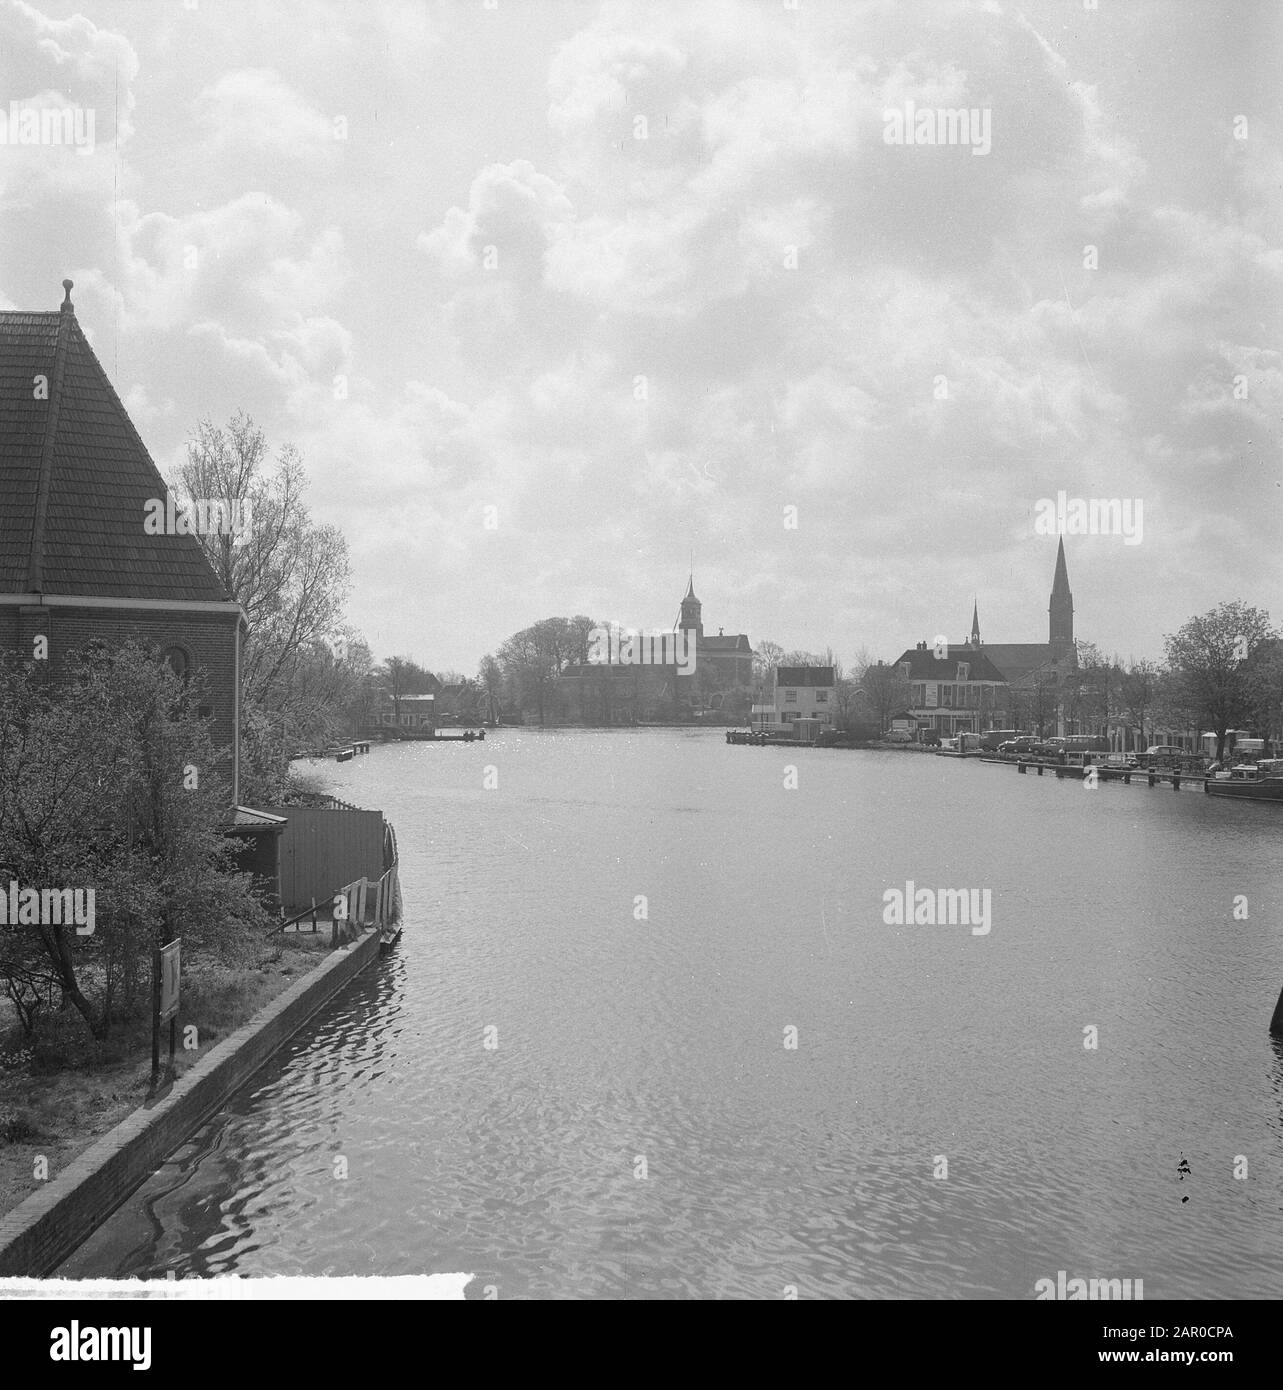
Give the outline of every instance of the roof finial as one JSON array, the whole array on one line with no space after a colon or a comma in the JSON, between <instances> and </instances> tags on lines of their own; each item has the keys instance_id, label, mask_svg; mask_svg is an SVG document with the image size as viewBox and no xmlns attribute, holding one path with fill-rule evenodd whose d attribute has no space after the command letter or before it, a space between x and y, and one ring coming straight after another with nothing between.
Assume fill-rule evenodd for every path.
<instances>
[{"instance_id":1,"label":"roof finial","mask_svg":"<svg viewBox=\"0 0 1283 1390\"><path fill-rule=\"evenodd\" d=\"M74 286L74 282L70 279L64 279L62 283L65 293L61 308L63 311L75 313L71 298L71 291Z\"/></svg>"}]
</instances>

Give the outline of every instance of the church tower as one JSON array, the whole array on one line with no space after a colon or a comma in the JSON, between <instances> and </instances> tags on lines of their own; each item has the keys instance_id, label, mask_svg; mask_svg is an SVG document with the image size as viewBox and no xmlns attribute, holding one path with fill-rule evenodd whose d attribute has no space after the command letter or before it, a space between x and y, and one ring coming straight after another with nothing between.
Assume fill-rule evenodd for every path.
<instances>
[{"instance_id":1,"label":"church tower","mask_svg":"<svg viewBox=\"0 0 1283 1390\"><path fill-rule=\"evenodd\" d=\"M686 594L681 601L679 618L677 626L679 630L688 630L693 632L697 642L703 638L702 605L693 592L693 574L692 572Z\"/></svg>"},{"instance_id":2,"label":"church tower","mask_svg":"<svg viewBox=\"0 0 1283 1390\"><path fill-rule=\"evenodd\" d=\"M973 599L973 618L969 646L978 648L981 644L980 633L978 618L978 603Z\"/></svg>"},{"instance_id":3,"label":"church tower","mask_svg":"<svg viewBox=\"0 0 1283 1390\"><path fill-rule=\"evenodd\" d=\"M1075 652L1073 622L1073 602L1068 580L1063 541L1062 537L1059 544L1052 591L1049 606L1049 643L1055 656L1072 658Z\"/></svg>"}]
</instances>

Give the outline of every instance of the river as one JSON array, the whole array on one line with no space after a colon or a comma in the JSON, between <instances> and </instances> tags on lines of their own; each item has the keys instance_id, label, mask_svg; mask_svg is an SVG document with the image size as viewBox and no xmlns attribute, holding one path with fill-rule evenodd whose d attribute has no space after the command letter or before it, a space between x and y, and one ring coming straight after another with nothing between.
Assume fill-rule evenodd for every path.
<instances>
[{"instance_id":1,"label":"river","mask_svg":"<svg viewBox=\"0 0 1283 1390\"><path fill-rule=\"evenodd\" d=\"M383 810L398 828L407 926L400 945L319 1015L57 1271L67 1277L474 1273L467 1296L582 1298L1031 1297L1040 1277L1143 1278L1145 1298L1276 1297L1283 1287L1283 1050L1266 1032L1283 977L1278 807L1209 799L1199 791L1018 776L1014 768L907 753L731 747L716 730L493 731L484 742L385 746L349 763L318 765L339 797ZM906 885L989 891L989 927L887 924L883 893Z\"/></svg>"}]
</instances>

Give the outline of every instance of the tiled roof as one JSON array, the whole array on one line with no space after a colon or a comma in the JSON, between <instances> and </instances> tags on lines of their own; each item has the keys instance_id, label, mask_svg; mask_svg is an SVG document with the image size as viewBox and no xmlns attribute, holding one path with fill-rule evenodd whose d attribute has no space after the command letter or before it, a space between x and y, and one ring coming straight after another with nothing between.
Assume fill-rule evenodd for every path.
<instances>
[{"instance_id":1,"label":"tiled roof","mask_svg":"<svg viewBox=\"0 0 1283 1390\"><path fill-rule=\"evenodd\" d=\"M799 667L779 667L776 671L776 687L792 686L797 687L816 687L833 686L835 682L835 669L831 666L801 666Z\"/></svg>"},{"instance_id":2,"label":"tiled roof","mask_svg":"<svg viewBox=\"0 0 1283 1390\"><path fill-rule=\"evenodd\" d=\"M698 641L697 650L715 654L721 654L734 652L751 654L752 650L747 635L742 634L730 635L705 636Z\"/></svg>"},{"instance_id":3,"label":"tiled roof","mask_svg":"<svg viewBox=\"0 0 1283 1390\"><path fill-rule=\"evenodd\" d=\"M1031 672L1049 665L1056 657L1055 649L1048 643L1014 644L993 644L985 643L982 649L992 663L1002 671L1005 679L1014 684L1021 680Z\"/></svg>"},{"instance_id":4,"label":"tiled roof","mask_svg":"<svg viewBox=\"0 0 1283 1390\"><path fill-rule=\"evenodd\" d=\"M993 663L989 647L978 649L967 646L949 645L946 657L937 659L932 647L909 649L892 664L898 669L904 662L910 665L909 678L915 680L954 681L958 679L957 670L959 663L969 665L968 681L1000 683L1008 679L1005 673Z\"/></svg>"},{"instance_id":5,"label":"tiled roof","mask_svg":"<svg viewBox=\"0 0 1283 1390\"><path fill-rule=\"evenodd\" d=\"M147 535L143 528L145 503L166 497L165 484L77 322L68 294L61 312L0 311L0 592L171 600L224 601L229 598L193 535ZM48 399L37 399L36 377L48 379Z\"/></svg>"}]
</instances>

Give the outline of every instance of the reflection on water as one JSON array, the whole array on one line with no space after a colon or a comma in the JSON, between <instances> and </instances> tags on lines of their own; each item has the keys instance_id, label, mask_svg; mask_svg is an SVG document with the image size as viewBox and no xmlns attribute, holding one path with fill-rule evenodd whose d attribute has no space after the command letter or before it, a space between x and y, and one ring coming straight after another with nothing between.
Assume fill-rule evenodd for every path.
<instances>
[{"instance_id":1,"label":"reflection on water","mask_svg":"<svg viewBox=\"0 0 1283 1390\"><path fill-rule=\"evenodd\" d=\"M1029 1297L1043 1275L1142 1277L1147 1298L1274 1297L1283 1285L1283 1051L1265 1031L1283 976L1278 904L1276 808L1211 801L1198 793L1017 777L1012 769L915 755L728 747L716 732L504 731L479 744L403 745L327 770L343 798L384 809L399 829L408 924L401 946L336 1000L63 1266L63 1275L410 1274L466 1269L507 1297L816 1296ZM992 890L993 931L979 938L965 926L887 926L884 889L919 886ZM1237 894L1249 899L1248 921L1231 916ZM499 788L483 789L485 766L498 768Z\"/></svg>"}]
</instances>

